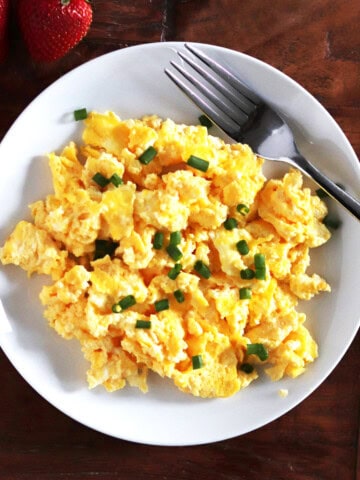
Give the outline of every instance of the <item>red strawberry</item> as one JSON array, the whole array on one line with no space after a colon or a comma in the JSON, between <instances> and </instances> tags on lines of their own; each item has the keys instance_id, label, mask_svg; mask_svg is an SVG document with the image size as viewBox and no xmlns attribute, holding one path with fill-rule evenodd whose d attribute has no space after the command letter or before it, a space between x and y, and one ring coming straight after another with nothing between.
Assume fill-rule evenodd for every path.
<instances>
[{"instance_id":1,"label":"red strawberry","mask_svg":"<svg viewBox=\"0 0 360 480\"><path fill-rule=\"evenodd\" d=\"M8 47L7 29L8 25L8 21L10 5L9 0L0 0L0 61L4 60L6 56Z\"/></svg>"},{"instance_id":2,"label":"red strawberry","mask_svg":"<svg viewBox=\"0 0 360 480\"><path fill-rule=\"evenodd\" d=\"M48 62L55 60L62 57L82 39L87 33L90 27L92 20L92 9L87 0L18 0L18 10L20 25L24 38L31 56L37 61Z\"/></svg>"}]
</instances>

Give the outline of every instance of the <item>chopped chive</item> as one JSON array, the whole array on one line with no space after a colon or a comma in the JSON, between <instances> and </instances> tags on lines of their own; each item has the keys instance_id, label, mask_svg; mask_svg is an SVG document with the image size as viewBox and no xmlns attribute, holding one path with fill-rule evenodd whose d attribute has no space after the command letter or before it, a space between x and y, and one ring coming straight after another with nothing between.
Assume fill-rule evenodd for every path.
<instances>
[{"instance_id":1,"label":"chopped chive","mask_svg":"<svg viewBox=\"0 0 360 480\"><path fill-rule=\"evenodd\" d=\"M180 273L182 268L182 266L180 263L176 263L172 269L168 272L168 277L173 280L175 280Z\"/></svg>"},{"instance_id":2,"label":"chopped chive","mask_svg":"<svg viewBox=\"0 0 360 480\"><path fill-rule=\"evenodd\" d=\"M81 109L76 110L72 113L74 113L74 117L76 121L78 121L86 119L88 115L86 107Z\"/></svg>"},{"instance_id":3,"label":"chopped chive","mask_svg":"<svg viewBox=\"0 0 360 480\"><path fill-rule=\"evenodd\" d=\"M105 257L107 255L112 256L119 245L119 243L108 240L97 239L96 241L95 239L95 245L94 260Z\"/></svg>"},{"instance_id":4,"label":"chopped chive","mask_svg":"<svg viewBox=\"0 0 360 480\"><path fill-rule=\"evenodd\" d=\"M167 252L172 259L177 262L177 261L181 259L183 255L180 249L175 245L169 244L166 249Z\"/></svg>"},{"instance_id":5,"label":"chopped chive","mask_svg":"<svg viewBox=\"0 0 360 480\"><path fill-rule=\"evenodd\" d=\"M239 289L239 295L240 299L251 299L252 295L252 293L251 288L244 287Z\"/></svg>"},{"instance_id":6,"label":"chopped chive","mask_svg":"<svg viewBox=\"0 0 360 480\"><path fill-rule=\"evenodd\" d=\"M258 253L254 255L255 275L256 280L257 279L264 280L266 279L266 266L265 257L262 253Z\"/></svg>"},{"instance_id":7,"label":"chopped chive","mask_svg":"<svg viewBox=\"0 0 360 480\"><path fill-rule=\"evenodd\" d=\"M117 303L113 305L112 306L112 312L115 313L120 313L122 310L119 304Z\"/></svg>"},{"instance_id":8,"label":"chopped chive","mask_svg":"<svg viewBox=\"0 0 360 480\"><path fill-rule=\"evenodd\" d=\"M192 365L194 370L202 368L203 364L202 356L200 355L194 355L196 356L192 356Z\"/></svg>"},{"instance_id":9,"label":"chopped chive","mask_svg":"<svg viewBox=\"0 0 360 480\"><path fill-rule=\"evenodd\" d=\"M248 363L244 363L238 368L245 373L249 374L253 372L254 368L251 364Z\"/></svg>"},{"instance_id":10,"label":"chopped chive","mask_svg":"<svg viewBox=\"0 0 360 480\"><path fill-rule=\"evenodd\" d=\"M157 151L154 147L150 146L140 155L138 159L142 164L147 165L153 160L157 153Z\"/></svg>"},{"instance_id":11,"label":"chopped chive","mask_svg":"<svg viewBox=\"0 0 360 480\"><path fill-rule=\"evenodd\" d=\"M257 268L255 271L255 278L259 280L265 280L266 278L266 268Z\"/></svg>"},{"instance_id":12,"label":"chopped chive","mask_svg":"<svg viewBox=\"0 0 360 480\"><path fill-rule=\"evenodd\" d=\"M320 188L315 191L317 192L315 192L318 197L322 199L325 198L329 197L328 193L324 190L321 188Z\"/></svg>"},{"instance_id":13,"label":"chopped chive","mask_svg":"<svg viewBox=\"0 0 360 480\"><path fill-rule=\"evenodd\" d=\"M185 297L182 291L181 290L177 290L173 292L173 294L178 303L181 303L185 301Z\"/></svg>"},{"instance_id":14,"label":"chopped chive","mask_svg":"<svg viewBox=\"0 0 360 480\"><path fill-rule=\"evenodd\" d=\"M240 277L243 279L253 279L255 277L255 273L254 270L250 269L251 268L247 268L240 271Z\"/></svg>"},{"instance_id":15,"label":"chopped chive","mask_svg":"<svg viewBox=\"0 0 360 480\"><path fill-rule=\"evenodd\" d=\"M211 274L211 272L209 268L205 263L200 260L199 260L195 262L194 269L196 272L204 278L206 279L210 278Z\"/></svg>"},{"instance_id":16,"label":"chopped chive","mask_svg":"<svg viewBox=\"0 0 360 480\"><path fill-rule=\"evenodd\" d=\"M340 220L330 216L331 215L326 215L323 220L323 224L328 228L334 229L334 230L338 229L341 225L341 221Z\"/></svg>"},{"instance_id":17,"label":"chopped chive","mask_svg":"<svg viewBox=\"0 0 360 480\"><path fill-rule=\"evenodd\" d=\"M248 254L250 250L248 245L246 241L247 240L241 240L236 243L236 247L239 253L243 255L244 255Z\"/></svg>"},{"instance_id":18,"label":"chopped chive","mask_svg":"<svg viewBox=\"0 0 360 480\"><path fill-rule=\"evenodd\" d=\"M244 204L238 204L236 208L239 213L244 216L248 213L249 213L250 210L248 206Z\"/></svg>"},{"instance_id":19,"label":"chopped chive","mask_svg":"<svg viewBox=\"0 0 360 480\"><path fill-rule=\"evenodd\" d=\"M154 236L153 241L153 248L159 250L163 247L164 237L164 236L163 232L157 231Z\"/></svg>"},{"instance_id":20,"label":"chopped chive","mask_svg":"<svg viewBox=\"0 0 360 480\"><path fill-rule=\"evenodd\" d=\"M254 261L255 269L261 269L265 268L266 264L265 263L265 255L260 253L256 253L254 256Z\"/></svg>"},{"instance_id":21,"label":"chopped chive","mask_svg":"<svg viewBox=\"0 0 360 480\"><path fill-rule=\"evenodd\" d=\"M170 233L170 239L169 244L172 245L176 245L180 244L181 240L181 232L179 231L175 231Z\"/></svg>"},{"instance_id":22,"label":"chopped chive","mask_svg":"<svg viewBox=\"0 0 360 480\"><path fill-rule=\"evenodd\" d=\"M149 320L137 320L135 326L135 328L142 329L150 329L151 327L151 321Z\"/></svg>"},{"instance_id":23,"label":"chopped chive","mask_svg":"<svg viewBox=\"0 0 360 480\"><path fill-rule=\"evenodd\" d=\"M210 128L214 125L213 124L209 118L206 115L202 114L204 115L200 115L198 119L201 125L204 126L209 129Z\"/></svg>"},{"instance_id":24,"label":"chopped chive","mask_svg":"<svg viewBox=\"0 0 360 480\"><path fill-rule=\"evenodd\" d=\"M101 187L103 187L107 186L110 182L110 180L105 177L105 176L98 172L92 177L92 180L96 183Z\"/></svg>"},{"instance_id":25,"label":"chopped chive","mask_svg":"<svg viewBox=\"0 0 360 480\"><path fill-rule=\"evenodd\" d=\"M264 345L260 343L254 343L252 344L248 344L246 353L249 355L253 354L258 356L258 358L262 361L266 360L268 357L268 352Z\"/></svg>"},{"instance_id":26,"label":"chopped chive","mask_svg":"<svg viewBox=\"0 0 360 480\"><path fill-rule=\"evenodd\" d=\"M192 167L201 171L205 172L207 171L209 166L209 162L198 157L193 155L191 155L187 161L187 164Z\"/></svg>"},{"instance_id":27,"label":"chopped chive","mask_svg":"<svg viewBox=\"0 0 360 480\"><path fill-rule=\"evenodd\" d=\"M133 295L128 295L118 302L118 303L123 311L124 310L136 304L136 301Z\"/></svg>"},{"instance_id":28,"label":"chopped chive","mask_svg":"<svg viewBox=\"0 0 360 480\"><path fill-rule=\"evenodd\" d=\"M164 299L157 301L154 303L155 309L157 312L161 312L161 311L169 309L169 300L167 299Z\"/></svg>"},{"instance_id":29,"label":"chopped chive","mask_svg":"<svg viewBox=\"0 0 360 480\"><path fill-rule=\"evenodd\" d=\"M231 230L237 227L238 225L238 223L236 219L230 217L226 219L223 225L224 225L225 229L230 230Z\"/></svg>"},{"instance_id":30,"label":"chopped chive","mask_svg":"<svg viewBox=\"0 0 360 480\"><path fill-rule=\"evenodd\" d=\"M115 173L110 177L109 182L110 182L116 187L124 183L122 178L116 173Z\"/></svg>"}]
</instances>

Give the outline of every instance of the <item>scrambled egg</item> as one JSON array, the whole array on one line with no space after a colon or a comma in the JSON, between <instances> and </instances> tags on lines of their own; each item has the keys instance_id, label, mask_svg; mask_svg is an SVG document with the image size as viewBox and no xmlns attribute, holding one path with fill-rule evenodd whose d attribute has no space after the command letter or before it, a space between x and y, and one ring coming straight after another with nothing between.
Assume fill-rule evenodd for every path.
<instances>
[{"instance_id":1,"label":"scrambled egg","mask_svg":"<svg viewBox=\"0 0 360 480\"><path fill-rule=\"evenodd\" d=\"M180 390L202 397L229 397L258 378L259 366L263 365L272 381L287 375L295 378L318 356L317 345L305 325L306 315L296 310L299 299L308 300L321 291L330 291L330 286L318 275L305 273L310 263L309 249L323 244L331 236L322 221L327 213L326 205L302 185L302 175L292 169L281 179L266 180L262 173L262 160L245 144L229 144L209 134L204 126L185 126L153 116L123 121L111 111L103 114L93 112L86 118L82 146L70 143L60 155L51 152L49 159L55 193L30 205L33 222L20 221L0 251L2 264L17 264L29 273L51 275L53 284L43 287L40 296L48 323L65 339L77 338L90 365L86 378L91 388L101 385L111 392L130 384L146 393L148 371L170 378ZM144 152L152 157L144 160Z\"/></svg>"}]
</instances>

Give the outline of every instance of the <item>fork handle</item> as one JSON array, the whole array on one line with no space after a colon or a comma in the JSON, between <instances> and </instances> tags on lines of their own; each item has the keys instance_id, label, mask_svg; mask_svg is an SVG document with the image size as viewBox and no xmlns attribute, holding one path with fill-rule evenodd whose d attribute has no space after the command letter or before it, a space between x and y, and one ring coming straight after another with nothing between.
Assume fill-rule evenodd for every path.
<instances>
[{"instance_id":1,"label":"fork handle","mask_svg":"<svg viewBox=\"0 0 360 480\"><path fill-rule=\"evenodd\" d=\"M294 161L294 166L300 169L304 173L311 178L333 198L337 201L346 209L360 221L360 202L353 197L331 180L301 155L298 154L290 159Z\"/></svg>"}]
</instances>

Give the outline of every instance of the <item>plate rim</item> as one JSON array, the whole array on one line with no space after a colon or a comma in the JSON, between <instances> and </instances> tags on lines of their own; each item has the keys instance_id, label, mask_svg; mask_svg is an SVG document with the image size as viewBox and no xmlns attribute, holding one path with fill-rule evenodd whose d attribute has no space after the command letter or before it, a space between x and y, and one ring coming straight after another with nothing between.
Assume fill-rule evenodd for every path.
<instances>
[{"instance_id":1,"label":"plate rim","mask_svg":"<svg viewBox=\"0 0 360 480\"><path fill-rule=\"evenodd\" d=\"M282 411L279 415L275 414L264 423L264 421L243 433L222 436L217 435L202 441L196 440L196 443L186 442L182 443L176 442L173 444L153 441L149 441L127 437L120 432L120 436L112 433L104 429L95 428L90 424L79 420L76 416L55 404L53 400L33 386L15 365L15 363L3 343L2 335L0 335L0 346L8 359L28 385L32 388L42 397L59 411L86 427L118 439L151 445L166 446L185 446L207 444L232 438L245 434L258 429L268 424L281 417L300 404L318 388L327 378L340 362L352 343L358 331L360 324L360 315L356 327L352 337L347 342L343 349L342 354L334 365L329 366L326 376L313 383L311 389L298 401L290 402L288 408ZM134 45L109 52L87 61L64 74L49 85L43 90L24 108L20 114L11 125L4 136L0 144L0 155L4 144L6 145L7 139L24 114L33 108L37 101L41 101L42 96L62 82L64 78L72 75L81 69L86 69L89 64L96 63L101 59L105 57L116 57L120 56L129 50L133 51L137 49L150 49L154 47L161 48L165 46L178 47L182 47L185 42L156 42ZM350 142L345 133L340 126L321 103L307 90L300 84L280 70L262 60L244 53L228 48L206 43L191 42L191 44L220 51L224 50L236 56L239 55L250 59L256 63L259 63L262 68L270 69L278 76L282 77L288 82L290 81L296 88L301 89L301 93L311 98L326 115L329 121L333 123L336 128L348 150L350 155L347 159L351 161L356 170L360 175L360 165L355 152Z\"/></svg>"}]
</instances>

